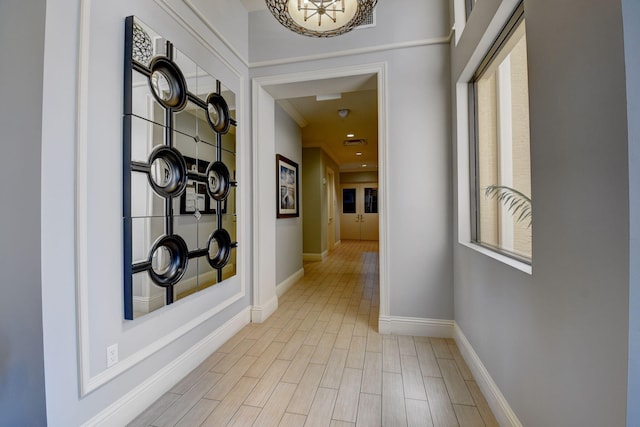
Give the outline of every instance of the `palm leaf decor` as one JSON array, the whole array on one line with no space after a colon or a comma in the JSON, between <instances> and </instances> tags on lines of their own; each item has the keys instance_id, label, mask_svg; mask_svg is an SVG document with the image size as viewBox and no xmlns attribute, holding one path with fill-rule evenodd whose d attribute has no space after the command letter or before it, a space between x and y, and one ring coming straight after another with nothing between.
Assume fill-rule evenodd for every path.
<instances>
[{"instance_id":1,"label":"palm leaf decor","mask_svg":"<svg viewBox=\"0 0 640 427\"><path fill-rule=\"evenodd\" d=\"M532 222L532 214L531 199L524 194L508 186L490 185L484 189L485 197L490 198L495 198L507 208L517 222L528 221L528 227L530 227Z\"/></svg>"}]
</instances>

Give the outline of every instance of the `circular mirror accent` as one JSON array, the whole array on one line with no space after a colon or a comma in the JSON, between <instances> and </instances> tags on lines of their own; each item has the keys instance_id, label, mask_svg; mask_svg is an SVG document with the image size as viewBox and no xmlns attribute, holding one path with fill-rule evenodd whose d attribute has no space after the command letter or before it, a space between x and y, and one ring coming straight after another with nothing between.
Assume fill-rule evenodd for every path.
<instances>
[{"instance_id":1,"label":"circular mirror accent","mask_svg":"<svg viewBox=\"0 0 640 427\"><path fill-rule=\"evenodd\" d=\"M150 259L151 267L148 272L153 282L160 286L166 287L176 284L183 276L186 270L188 259L188 249L184 240L178 235L162 236L157 240L152 247L149 255Z\"/></svg>"},{"instance_id":2,"label":"circular mirror accent","mask_svg":"<svg viewBox=\"0 0 640 427\"><path fill-rule=\"evenodd\" d=\"M221 269L228 263L231 251L231 239L229 233L223 229L218 229L209 237L207 249L207 260L212 267L216 269Z\"/></svg>"},{"instance_id":3,"label":"circular mirror accent","mask_svg":"<svg viewBox=\"0 0 640 427\"><path fill-rule=\"evenodd\" d=\"M207 184L206 189L209 196L218 201L222 201L228 196L230 189L230 174L228 169L224 163L219 161L217 161L209 164L206 170Z\"/></svg>"},{"instance_id":4,"label":"circular mirror accent","mask_svg":"<svg viewBox=\"0 0 640 427\"><path fill-rule=\"evenodd\" d=\"M173 88L170 82L170 77L161 70L155 70L151 75L150 80L153 91L157 98L158 96L163 104L164 103L170 102L173 97L174 97Z\"/></svg>"},{"instance_id":5,"label":"circular mirror accent","mask_svg":"<svg viewBox=\"0 0 640 427\"><path fill-rule=\"evenodd\" d=\"M175 197L181 195L185 188L187 183L186 163L180 152L175 148L164 146L159 146L154 149L150 156L149 160L150 170L148 175L148 179L151 186L156 193L163 197Z\"/></svg>"},{"instance_id":6,"label":"circular mirror accent","mask_svg":"<svg viewBox=\"0 0 640 427\"><path fill-rule=\"evenodd\" d=\"M183 109L187 103L187 88L186 81L181 71L177 65L166 57L155 57L151 60L149 68L151 72L149 78L149 83L153 94L156 99L163 107L178 111Z\"/></svg>"},{"instance_id":7,"label":"circular mirror accent","mask_svg":"<svg viewBox=\"0 0 640 427\"><path fill-rule=\"evenodd\" d=\"M216 133L224 134L228 132L230 122L229 109L225 99L220 95L216 93L211 93L207 98L207 120Z\"/></svg>"},{"instance_id":8,"label":"circular mirror accent","mask_svg":"<svg viewBox=\"0 0 640 427\"><path fill-rule=\"evenodd\" d=\"M151 264L151 268L155 274L160 275L166 275L169 271L171 267L171 253L168 247L164 246L159 246L152 254Z\"/></svg>"},{"instance_id":9,"label":"circular mirror accent","mask_svg":"<svg viewBox=\"0 0 640 427\"><path fill-rule=\"evenodd\" d=\"M151 165L150 174L151 178L156 185L162 188L167 188L170 184L172 180L174 174L172 169L169 163L163 157L157 157Z\"/></svg>"}]
</instances>

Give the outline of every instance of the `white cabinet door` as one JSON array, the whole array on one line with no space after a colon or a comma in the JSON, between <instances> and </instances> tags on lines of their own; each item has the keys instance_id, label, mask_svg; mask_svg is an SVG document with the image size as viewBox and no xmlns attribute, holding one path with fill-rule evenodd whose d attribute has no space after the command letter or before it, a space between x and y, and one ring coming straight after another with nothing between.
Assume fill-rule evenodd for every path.
<instances>
[{"instance_id":1,"label":"white cabinet door","mask_svg":"<svg viewBox=\"0 0 640 427\"><path fill-rule=\"evenodd\" d=\"M379 240L378 221L378 214L377 183L367 183L363 184L346 184L342 185L341 232L340 238L346 240Z\"/></svg>"}]
</instances>

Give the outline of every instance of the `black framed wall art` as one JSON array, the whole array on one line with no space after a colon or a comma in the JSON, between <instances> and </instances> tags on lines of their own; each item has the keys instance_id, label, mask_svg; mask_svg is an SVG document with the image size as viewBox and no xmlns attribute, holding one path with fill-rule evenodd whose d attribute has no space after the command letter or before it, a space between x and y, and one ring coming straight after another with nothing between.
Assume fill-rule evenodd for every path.
<instances>
[{"instance_id":1,"label":"black framed wall art","mask_svg":"<svg viewBox=\"0 0 640 427\"><path fill-rule=\"evenodd\" d=\"M134 319L223 281L236 274L236 166L236 95L166 39L132 15L125 21L125 43L123 139L124 318Z\"/></svg>"},{"instance_id":2,"label":"black framed wall art","mask_svg":"<svg viewBox=\"0 0 640 427\"><path fill-rule=\"evenodd\" d=\"M298 164L287 158L277 153L276 158L276 167L277 175L276 179L277 189L277 218L290 218L299 216L299 189Z\"/></svg>"}]
</instances>

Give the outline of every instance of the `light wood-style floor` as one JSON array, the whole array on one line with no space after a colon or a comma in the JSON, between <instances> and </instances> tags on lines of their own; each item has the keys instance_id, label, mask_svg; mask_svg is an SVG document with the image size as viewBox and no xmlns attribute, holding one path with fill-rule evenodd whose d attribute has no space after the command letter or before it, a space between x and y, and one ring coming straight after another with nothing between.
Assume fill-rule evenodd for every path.
<instances>
[{"instance_id":1,"label":"light wood-style floor","mask_svg":"<svg viewBox=\"0 0 640 427\"><path fill-rule=\"evenodd\" d=\"M129 426L325 426L332 427L355 426L499 426L452 339L386 335L377 334L379 305L378 266L378 242L343 242L325 261L305 264L305 276L280 298L278 310L263 324L250 324L229 340L202 364L133 421Z\"/></svg>"}]
</instances>

